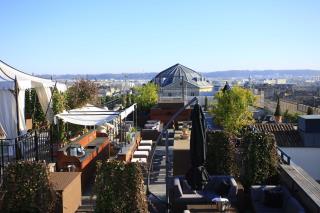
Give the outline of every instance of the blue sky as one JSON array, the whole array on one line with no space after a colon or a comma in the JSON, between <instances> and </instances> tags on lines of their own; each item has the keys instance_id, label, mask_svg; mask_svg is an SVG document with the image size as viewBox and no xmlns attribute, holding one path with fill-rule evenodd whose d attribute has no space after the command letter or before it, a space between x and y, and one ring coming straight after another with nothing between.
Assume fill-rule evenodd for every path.
<instances>
[{"instance_id":1,"label":"blue sky","mask_svg":"<svg viewBox=\"0 0 320 213\"><path fill-rule=\"evenodd\" d=\"M0 0L0 21L1 25L0 42L0 59L26 72L33 73L61 74L70 73L113 73L136 72L158 72L176 63L180 63L201 72L221 70L240 69L297 69L301 68L314 69L320 69L320 0L314 0L209 0L179 1L167 0L88 1L72 0L64 1L36 1Z\"/></svg>"}]
</instances>

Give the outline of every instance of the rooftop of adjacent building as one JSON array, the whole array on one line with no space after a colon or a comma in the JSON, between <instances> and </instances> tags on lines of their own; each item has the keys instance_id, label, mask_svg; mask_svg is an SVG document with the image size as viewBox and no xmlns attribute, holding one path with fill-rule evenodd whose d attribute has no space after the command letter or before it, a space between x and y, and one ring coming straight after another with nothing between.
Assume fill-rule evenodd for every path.
<instances>
[{"instance_id":1,"label":"rooftop of adjacent building","mask_svg":"<svg viewBox=\"0 0 320 213\"><path fill-rule=\"evenodd\" d=\"M175 80L180 79L199 87L208 87L212 86L202 75L194 70L187 67L178 63L162 71L153 78L152 81L159 84L162 87L166 86L174 82Z\"/></svg>"}]
</instances>

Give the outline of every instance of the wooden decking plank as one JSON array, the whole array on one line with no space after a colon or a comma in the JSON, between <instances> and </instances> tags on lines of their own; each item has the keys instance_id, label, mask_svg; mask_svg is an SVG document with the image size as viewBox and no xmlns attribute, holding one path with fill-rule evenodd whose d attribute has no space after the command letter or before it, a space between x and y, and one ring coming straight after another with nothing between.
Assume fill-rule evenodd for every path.
<instances>
[{"instance_id":1,"label":"wooden decking plank","mask_svg":"<svg viewBox=\"0 0 320 213\"><path fill-rule=\"evenodd\" d=\"M295 166L285 165L281 165L284 170L289 176L293 181L295 181L298 186L305 191L306 194L318 205L320 205L320 185L307 174L307 173Z\"/></svg>"}]
</instances>

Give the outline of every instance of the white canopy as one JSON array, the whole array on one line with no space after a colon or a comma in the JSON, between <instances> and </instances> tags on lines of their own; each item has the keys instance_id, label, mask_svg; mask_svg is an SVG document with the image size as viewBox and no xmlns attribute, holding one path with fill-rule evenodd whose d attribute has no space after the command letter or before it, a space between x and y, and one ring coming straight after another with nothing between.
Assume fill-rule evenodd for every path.
<instances>
[{"instance_id":1,"label":"white canopy","mask_svg":"<svg viewBox=\"0 0 320 213\"><path fill-rule=\"evenodd\" d=\"M134 104L122 111L120 114L121 119L123 119L127 117L127 116L133 112L134 112L136 105L136 103L134 103Z\"/></svg>"},{"instance_id":2,"label":"white canopy","mask_svg":"<svg viewBox=\"0 0 320 213\"><path fill-rule=\"evenodd\" d=\"M25 118L24 114L25 108L25 89L35 88L41 106L44 112L47 112L47 119L52 122L53 114L51 107L48 107L51 99L51 88L55 86L60 91L65 91L66 87L64 84L56 83L54 81L33 76L18 70L14 68L0 60L0 124L2 125L8 139L9 138L15 138L17 135L16 124L17 122L16 101L12 92L15 90L15 78L17 83L18 91L18 103L19 125L19 130L23 132L26 130Z\"/></svg>"},{"instance_id":3,"label":"white canopy","mask_svg":"<svg viewBox=\"0 0 320 213\"><path fill-rule=\"evenodd\" d=\"M88 126L95 126L104 125L109 122L113 121L119 117L119 115L121 119L123 119L133 112L136 104L134 104L128 108L121 112L115 111L110 111L106 108L101 108L93 106L94 105L87 104L86 106L81 108L75 109L69 111L65 111L55 116L56 119L56 117L63 120L65 122L67 122L79 125Z\"/></svg>"}]
</instances>

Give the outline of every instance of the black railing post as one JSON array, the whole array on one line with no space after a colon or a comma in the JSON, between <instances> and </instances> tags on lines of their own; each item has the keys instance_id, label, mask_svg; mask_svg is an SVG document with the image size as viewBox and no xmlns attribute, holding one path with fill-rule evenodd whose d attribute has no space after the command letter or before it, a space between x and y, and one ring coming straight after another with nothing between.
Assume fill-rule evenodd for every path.
<instances>
[{"instance_id":1,"label":"black railing post","mask_svg":"<svg viewBox=\"0 0 320 213\"><path fill-rule=\"evenodd\" d=\"M49 131L48 138L50 146L50 157L52 163L54 161L53 156L53 127L51 124Z\"/></svg>"},{"instance_id":2,"label":"black railing post","mask_svg":"<svg viewBox=\"0 0 320 213\"><path fill-rule=\"evenodd\" d=\"M37 130L35 130L34 140L35 146L35 160L38 161L39 159L39 154L38 139Z\"/></svg>"},{"instance_id":3,"label":"black railing post","mask_svg":"<svg viewBox=\"0 0 320 213\"><path fill-rule=\"evenodd\" d=\"M165 160L166 165L165 163L166 169L166 178L165 176L166 184L166 206L167 204L166 212L169 212L169 202L170 204L169 199L169 169L170 169L169 166L170 163L169 158L169 146L168 148L169 144L168 139L169 134L168 133L168 129L166 129L165 136L165 153L166 151L165 155L166 161Z\"/></svg>"},{"instance_id":4,"label":"black railing post","mask_svg":"<svg viewBox=\"0 0 320 213\"><path fill-rule=\"evenodd\" d=\"M2 180L2 176L4 168L4 155L3 146L4 140L0 140L1 146L1 162L0 166L1 164L0 173L0 180Z\"/></svg>"},{"instance_id":5,"label":"black railing post","mask_svg":"<svg viewBox=\"0 0 320 213\"><path fill-rule=\"evenodd\" d=\"M15 143L14 147L15 145L15 150L16 160L20 160L21 156L20 153L20 149L18 145L18 141L19 139L17 136L15 139Z\"/></svg>"}]
</instances>

